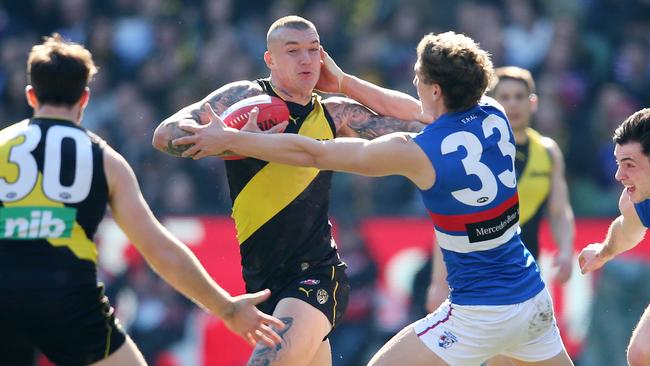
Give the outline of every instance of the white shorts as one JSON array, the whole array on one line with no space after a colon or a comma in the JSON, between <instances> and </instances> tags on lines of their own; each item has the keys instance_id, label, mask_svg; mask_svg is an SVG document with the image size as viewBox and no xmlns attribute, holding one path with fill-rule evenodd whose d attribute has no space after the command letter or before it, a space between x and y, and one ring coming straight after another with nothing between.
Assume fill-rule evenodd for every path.
<instances>
[{"instance_id":1,"label":"white shorts","mask_svg":"<svg viewBox=\"0 0 650 366\"><path fill-rule=\"evenodd\" d=\"M527 362L543 361L551 358L562 352L563 344L554 317L552 301L546 288L532 298L522 303L511 305L489 306L467 306L452 304L447 300L433 313L413 324L416 334L432 351L450 365L457 366L477 366L494 356L499 354Z\"/></svg>"}]
</instances>

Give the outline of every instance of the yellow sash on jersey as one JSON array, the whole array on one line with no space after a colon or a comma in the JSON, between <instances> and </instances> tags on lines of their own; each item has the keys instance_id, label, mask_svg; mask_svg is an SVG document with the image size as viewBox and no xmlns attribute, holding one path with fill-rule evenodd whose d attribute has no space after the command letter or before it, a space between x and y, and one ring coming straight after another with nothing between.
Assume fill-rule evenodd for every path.
<instances>
[{"instance_id":1,"label":"yellow sash on jersey","mask_svg":"<svg viewBox=\"0 0 650 366\"><path fill-rule=\"evenodd\" d=\"M526 131L529 143L529 148L528 158L524 169L518 180L517 185L519 195L520 217L520 225L524 224L535 215L549 196L551 185L552 161L547 148L542 145L542 136L535 130L528 128Z\"/></svg>"},{"instance_id":2,"label":"yellow sash on jersey","mask_svg":"<svg viewBox=\"0 0 650 366\"><path fill-rule=\"evenodd\" d=\"M85 232L75 219L69 238L42 238L39 240L45 240L55 247L68 247L78 258L92 261L93 263L97 263L97 249L95 244L87 237ZM42 191L42 174L39 172L38 178L34 189L24 198L15 202L4 202L4 206L8 208L15 207L36 207L44 208L48 207L57 208L62 208L66 207L63 203L54 201L48 198Z\"/></svg>"},{"instance_id":3,"label":"yellow sash on jersey","mask_svg":"<svg viewBox=\"0 0 650 366\"><path fill-rule=\"evenodd\" d=\"M269 163L260 170L244 187L234 201L232 216L235 221L238 243L243 243L257 230L282 210L300 195L318 175L319 170L315 168L298 167L275 163ZM334 138L333 134L318 96L314 96L314 110L309 114L299 130L298 134L321 140L326 140Z\"/></svg>"}]
</instances>

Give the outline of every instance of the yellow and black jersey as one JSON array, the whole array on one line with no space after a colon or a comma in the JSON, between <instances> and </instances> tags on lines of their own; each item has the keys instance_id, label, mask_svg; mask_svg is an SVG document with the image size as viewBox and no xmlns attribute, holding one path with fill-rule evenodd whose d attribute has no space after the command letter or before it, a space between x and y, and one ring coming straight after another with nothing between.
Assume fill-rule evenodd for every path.
<instances>
[{"instance_id":1,"label":"yellow and black jersey","mask_svg":"<svg viewBox=\"0 0 650 366\"><path fill-rule=\"evenodd\" d=\"M97 249L92 239L105 213L108 200L108 189L103 164L103 149L106 143L95 135L69 121L44 118L35 118L11 125L0 132L0 278L0 288L16 287L27 290L40 289L55 289L61 286L87 285L96 286L96 266Z\"/></svg>"},{"instance_id":2,"label":"yellow and black jersey","mask_svg":"<svg viewBox=\"0 0 650 366\"><path fill-rule=\"evenodd\" d=\"M248 158L240 160L226 161L227 174L232 202L232 216L235 221L246 288L250 293L268 287L272 289L287 278L311 267L336 264L340 262L331 234L331 226L328 219L329 200L332 172L303 167L297 167ZM294 133L322 140L333 139L337 133L331 117L322 105L318 95L314 94L309 104L304 106L295 103L287 102L291 117L290 122L284 133ZM257 80L267 94L277 96L268 79Z\"/></svg>"},{"instance_id":3,"label":"yellow and black jersey","mask_svg":"<svg viewBox=\"0 0 650 366\"><path fill-rule=\"evenodd\" d=\"M552 168L552 160L549 152L542 142L542 135L529 127L526 131L527 137L527 143L520 145L516 145L516 151L515 168L517 176L517 185L519 196L521 233L522 240L535 259L538 257L539 251L538 232L544 209L551 190Z\"/></svg>"}]
</instances>

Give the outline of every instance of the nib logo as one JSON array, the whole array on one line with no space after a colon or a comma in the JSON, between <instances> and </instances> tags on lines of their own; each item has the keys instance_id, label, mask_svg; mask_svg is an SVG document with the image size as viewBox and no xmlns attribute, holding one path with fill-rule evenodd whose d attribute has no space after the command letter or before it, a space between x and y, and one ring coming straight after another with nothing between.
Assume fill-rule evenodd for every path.
<instances>
[{"instance_id":1,"label":"nib logo","mask_svg":"<svg viewBox=\"0 0 650 366\"><path fill-rule=\"evenodd\" d=\"M44 207L2 207L0 210L0 238L11 239L26 239L69 238L76 215L76 208Z\"/></svg>"}]
</instances>

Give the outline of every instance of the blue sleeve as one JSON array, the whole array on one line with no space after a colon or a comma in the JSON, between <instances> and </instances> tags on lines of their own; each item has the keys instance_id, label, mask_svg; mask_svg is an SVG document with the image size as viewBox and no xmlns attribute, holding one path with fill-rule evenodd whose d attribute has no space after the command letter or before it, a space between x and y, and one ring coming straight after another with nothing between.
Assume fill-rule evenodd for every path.
<instances>
[{"instance_id":1,"label":"blue sleeve","mask_svg":"<svg viewBox=\"0 0 650 366\"><path fill-rule=\"evenodd\" d=\"M645 200L641 202L634 205L637 213L642 223L645 227L650 227L650 200Z\"/></svg>"}]
</instances>

